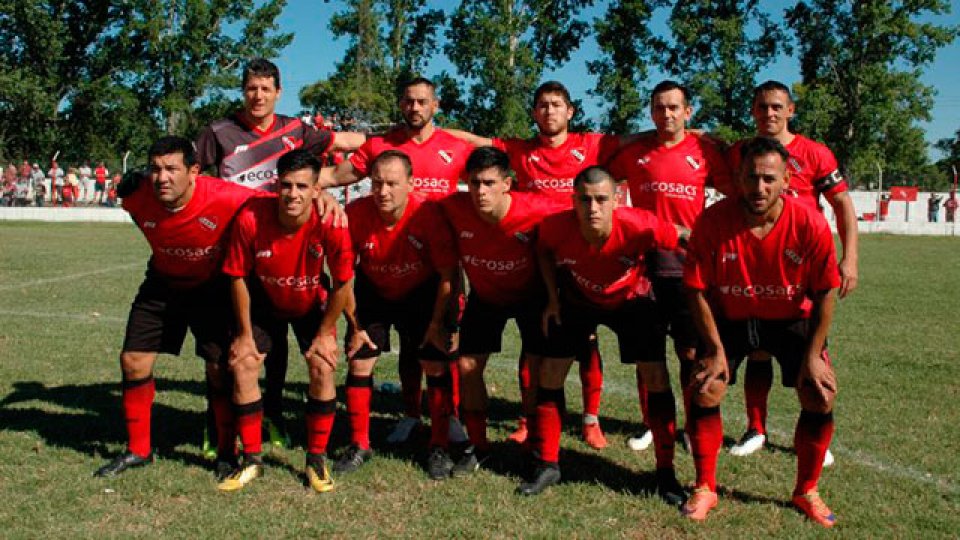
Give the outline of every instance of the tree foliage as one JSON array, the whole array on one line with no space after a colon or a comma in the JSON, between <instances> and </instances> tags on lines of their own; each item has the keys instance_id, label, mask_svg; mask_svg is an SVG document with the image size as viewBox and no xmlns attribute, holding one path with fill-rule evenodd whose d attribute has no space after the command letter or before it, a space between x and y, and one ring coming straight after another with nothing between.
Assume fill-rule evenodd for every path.
<instances>
[{"instance_id":1,"label":"tree foliage","mask_svg":"<svg viewBox=\"0 0 960 540\"><path fill-rule=\"evenodd\" d=\"M884 169L884 176L896 182L914 184L930 175L923 131L916 125L916 121L929 119L935 90L920 81L921 70L933 60L938 49L950 43L957 35L958 26L943 26L917 20L920 15L941 15L949 12L949 3L939 0L883 1L801 0L786 12L786 22L796 38L803 80L796 88L800 104L797 121L798 129L830 146L853 177L873 175L879 163Z\"/></svg>"}]
</instances>

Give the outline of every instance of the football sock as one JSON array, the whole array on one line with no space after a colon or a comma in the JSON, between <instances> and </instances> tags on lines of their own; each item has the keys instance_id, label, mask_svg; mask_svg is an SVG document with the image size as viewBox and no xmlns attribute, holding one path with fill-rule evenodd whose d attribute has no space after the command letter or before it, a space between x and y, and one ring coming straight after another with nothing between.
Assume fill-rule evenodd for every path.
<instances>
[{"instance_id":1,"label":"football sock","mask_svg":"<svg viewBox=\"0 0 960 540\"><path fill-rule=\"evenodd\" d=\"M401 386L401 391L405 415L412 418L420 419L422 415L422 400L423 394L421 386L421 381L423 374L419 361L414 354L412 357L402 355L399 362L399 374Z\"/></svg>"},{"instance_id":2,"label":"football sock","mask_svg":"<svg viewBox=\"0 0 960 540\"><path fill-rule=\"evenodd\" d=\"M455 416L459 416L458 413L460 402L460 376L458 361L454 360L449 363L449 371L451 382L451 408L452 406L451 414Z\"/></svg>"},{"instance_id":3,"label":"football sock","mask_svg":"<svg viewBox=\"0 0 960 540\"><path fill-rule=\"evenodd\" d=\"M122 405L128 436L128 447L131 452L141 457L147 457L151 451L151 413L155 392L155 381L152 375L142 379L122 381Z\"/></svg>"},{"instance_id":4,"label":"football sock","mask_svg":"<svg viewBox=\"0 0 960 540\"><path fill-rule=\"evenodd\" d=\"M236 455L236 440L237 434L232 401L230 396L225 393L215 391L210 397L210 404L215 416L217 427L217 450L218 456L225 457L230 457Z\"/></svg>"},{"instance_id":5,"label":"football sock","mask_svg":"<svg viewBox=\"0 0 960 540\"><path fill-rule=\"evenodd\" d=\"M441 376L427 376L427 393L431 422L431 430L430 447L436 447L447 448L449 444L449 430L452 395L451 388L451 378L449 372Z\"/></svg>"},{"instance_id":6,"label":"football sock","mask_svg":"<svg viewBox=\"0 0 960 540\"><path fill-rule=\"evenodd\" d=\"M518 362L518 379L521 395L524 395L526 391L530 388L531 382L531 375L529 363L527 360L526 355L522 350Z\"/></svg>"},{"instance_id":7,"label":"football sock","mask_svg":"<svg viewBox=\"0 0 960 540\"><path fill-rule=\"evenodd\" d=\"M348 374L345 385L346 391L346 402L351 430L352 443L362 449L370 449L369 432L370 403L372 394L373 376L360 376L352 374Z\"/></svg>"},{"instance_id":8,"label":"football sock","mask_svg":"<svg viewBox=\"0 0 960 540\"><path fill-rule=\"evenodd\" d=\"M306 408L306 421L307 453L312 454L325 454L334 422L336 409L336 399L324 400L308 397Z\"/></svg>"},{"instance_id":9,"label":"football sock","mask_svg":"<svg viewBox=\"0 0 960 540\"><path fill-rule=\"evenodd\" d=\"M562 427L562 405L564 401L564 392L563 388L555 389L547 389L539 386L537 393L537 441L540 452L540 459L547 463L558 463L560 442Z\"/></svg>"},{"instance_id":10,"label":"football sock","mask_svg":"<svg viewBox=\"0 0 960 540\"><path fill-rule=\"evenodd\" d=\"M674 397L671 391L661 392L648 392L648 399L649 415L647 422L652 432L655 450L656 468L673 468L674 451L676 432L676 413Z\"/></svg>"},{"instance_id":11,"label":"football sock","mask_svg":"<svg viewBox=\"0 0 960 540\"><path fill-rule=\"evenodd\" d=\"M602 362L596 342L591 342L589 351L584 353L579 359L579 373L582 387L583 409L583 413L586 415L598 416L601 401L603 381Z\"/></svg>"},{"instance_id":12,"label":"football sock","mask_svg":"<svg viewBox=\"0 0 960 540\"><path fill-rule=\"evenodd\" d=\"M748 420L748 429L752 429L765 435L768 396L772 386L773 378L773 370L772 361L748 361L745 374L744 385L745 402Z\"/></svg>"},{"instance_id":13,"label":"football sock","mask_svg":"<svg viewBox=\"0 0 960 540\"><path fill-rule=\"evenodd\" d=\"M649 412L648 397L648 392L645 384L638 372L636 380L639 404L643 423L648 423Z\"/></svg>"},{"instance_id":14,"label":"football sock","mask_svg":"<svg viewBox=\"0 0 960 540\"><path fill-rule=\"evenodd\" d=\"M796 427L794 443L798 461L797 478L794 494L799 495L815 490L822 470L823 458L830 444L834 430L834 423L832 413L821 414L804 410L800 414Z\"/></svg>"},{"instance_id":15,"label":"football sock","mask_svg":"<svg viewBox=\"0 0 960 540\"><path fill-rule=\"evenodd\" d=\"M716 491L716 475L717 461L723 438L723 430L722 419L719 407L705 408L693 403L691 407L690 415L685 425L691 441L691 453L694 461L696 472L696 486L708 486L712 491Z\"/></svg>"},{"instance_id":16,"label":"football sock","mask_svg":"<svg viewBox=\"0 0 960 540\"><path fill-rule=\"evenodd\" d=\"M463 411L464 420L470 442L477 450L487 450L489 446L486 433L487 421L486 411Z\"/></svg>"},{"instance_id":17,"label":"football sock","mask_svg":"<svg viewBox=\"0 0 960 540\"><path fill-rule=\"evenodd\" d=\"M264 413L263 400L262 399L246 404L234 404L234 411L236 428L243 446L243 455L258 454L262 453L262 425Z\"/></svg>"}]
</instances>

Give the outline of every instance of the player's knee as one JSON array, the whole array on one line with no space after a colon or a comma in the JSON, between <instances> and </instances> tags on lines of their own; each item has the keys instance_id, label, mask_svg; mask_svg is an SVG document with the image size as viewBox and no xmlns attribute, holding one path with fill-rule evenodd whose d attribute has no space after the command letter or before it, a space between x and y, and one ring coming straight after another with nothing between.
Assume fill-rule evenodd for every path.
<instances>
[{"instance_id":1,"label":"player's knee","mask_svg":"<svg viewBox=\"0 0 960 540\"><path fill-rule=\"evenodd\" d=\"M128 380L139 380L150 376L152 372L153 363L155 356L151 353L125 351L120 354L120 363L124 378Z\"/></svg>"},{"instance_id":2,"label":"player's knee","mask_svg":"<svg viewBox=\"0 0 960 540\"><path fill-rule=\"evenodd\" d=\"M670 390L669 374L665 363L657 362L639 362L636 364L637 374L642 380L648 391L657 392L664 392Z\"/></svg>"},{"instance_id":3,"label":"player's knee","mask_svg":"<svg viewBox=\"0 0 960 540\"><path fill-rule=\"evenodd\" d=\"M693 396L693 402L700 407L707 408L719 407L724 399L727 389L727 383L724 381L719 381L715 380L708 386L704 392L696 391Z\"/></svg>"}]
</instances>

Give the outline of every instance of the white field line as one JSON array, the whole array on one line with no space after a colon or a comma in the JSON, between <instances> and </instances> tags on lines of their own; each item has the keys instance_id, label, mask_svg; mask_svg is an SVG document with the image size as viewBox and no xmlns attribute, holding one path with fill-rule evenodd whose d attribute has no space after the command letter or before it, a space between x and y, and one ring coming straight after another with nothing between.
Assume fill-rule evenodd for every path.
<instances>
[{"instance_id":1,"label":"white field line","mask_svg":"<svg viewBox=\"0 0 960 540\"><path fill-rule=\"evenodd\" d=\"M48 278L37 279L19 283L0 286L0 292L13 290L59 282L68 281L89 276L113 272L119 270L123 270L133 268L139 266L143 267L145 262L137 262L120 265L84 272Z\"/></svg>"}]
</instances>

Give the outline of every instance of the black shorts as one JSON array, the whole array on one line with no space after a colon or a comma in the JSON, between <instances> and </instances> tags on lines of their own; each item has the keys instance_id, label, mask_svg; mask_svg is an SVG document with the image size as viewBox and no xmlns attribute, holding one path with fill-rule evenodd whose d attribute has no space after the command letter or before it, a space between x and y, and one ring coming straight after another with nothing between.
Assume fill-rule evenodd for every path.
<instances>
[{"instance_id":1,"label":"black shorts","mask_svg":"<svg viewBox=\"0 0 960 540\"><path fill-rule=\"evenodd\" d=\"M399 336L401 350L418 350L417 357L424 360L449 361L452 356L431 345L420 347L432 317L436 298L439 276L429 279L412 290L401 300L391 300L381 297L370 281L358 271L355 282L355 294L357 305L357 317L360 327L365 330L373 343L377 346L377 351L364 346L353 357L357 359L377 358L382 352L391 351L390 334L391 327L395 328Z\"/></svg>"},{"instance_id":2,"label":"black shorts","mask_svg":"<svg viewBox=\"0 0 960 540\"><path fill-rule=\"evenodd\" d=\"M539 297L523 303L504 306L484 302L471 292L468 296L461 321L460 342L460 353L468 355L490 354L501 351L503 331L509 318L515 320L520 333L522 350L533 355L543 355L545 351L545 341L541 327L542 314L545 302Z\"/></svg>"},{"instance_id":3,"label":"black shorts","mask_svg":"<svg viewBox=\"0 0 960 540\"><path fill-rule=\"evenodd\" d=\"M225 361L234 320L228 282L226 278L219 276L200 286L187 289L172 288L149 267L130 309L122 351L153 352L179 355L188 328L196 340L196 354L208 362Z\"/></svg>"},{"instance_id":4,"label":"black shorts","mask_svg":"<svg viewBox=\"0 0 960 540\"><path fill-rule=\"evenodd\" d=\"M756 351L765 351L776 359L781 369L782 383L784 387L795 387L808 342L809 330L809 319L779 320L764 320L754 319L734 321L717 318L716 322L727 360L730 373L729 384L735 384L738 367L749 354ZM829 363L829 357L825 348L821 355Z\"/></svg>"},{"instance_id":5,"label":"black shorts","mask_svg":"<svg viewBox=\"0 0 960 540\"><path fill-rule=\"evenodd\" d=\"M561 302L561 325L552 325L546 340L546 356L556 358L573 358L582 348L599 325L605 325L617 335L618 339L621 363L628 364L639 362L665 362L666 358L662 327L659 322L654 302L648 298L638 298L625 303L617 309L607 310L569 299Z\"/></svg>"},{"instance_id":6,"label":"black shorts","mask_svg":"<svg viewBox=\"0 0 960 540\"><path fill-rule=\"evenodd\" d=\"M683 349L697 348L699 337L685 296L681 277L655 277L651 280L662 333L660 339L665 339L668 334L672 337L676 348Z\"/></svg>"},{"instance_id":7,"label":"black shorts","mask_svg":"<svg viewBox=\"0 0 960 540\"><path fill-rule=\"evenodd\" d=\"M261 302L257 302L251 308L254 340L260 353L268 353L278 341L286 342L287 336L287 327L292 327L301 355L307 351L315 338L325 312L318 306L302 316L293 318L276 317L269 306Z\"/></svg>"}]
</instances>

